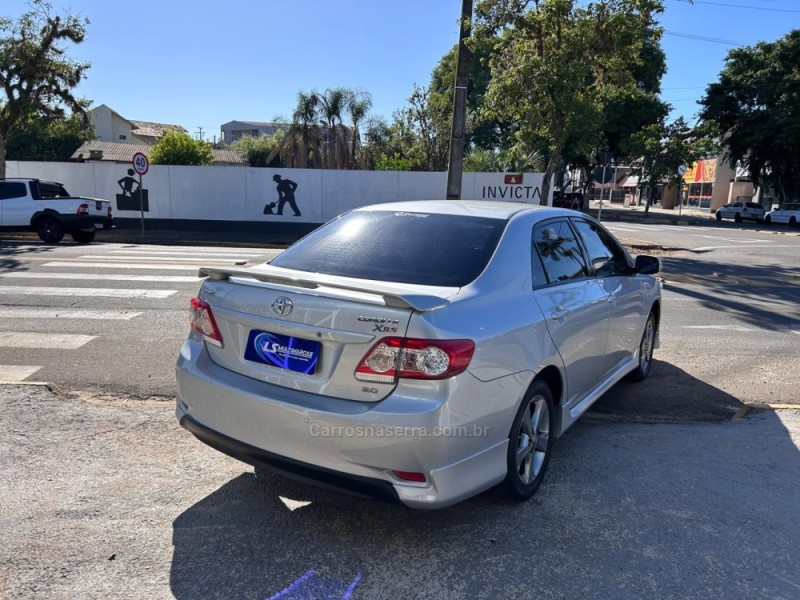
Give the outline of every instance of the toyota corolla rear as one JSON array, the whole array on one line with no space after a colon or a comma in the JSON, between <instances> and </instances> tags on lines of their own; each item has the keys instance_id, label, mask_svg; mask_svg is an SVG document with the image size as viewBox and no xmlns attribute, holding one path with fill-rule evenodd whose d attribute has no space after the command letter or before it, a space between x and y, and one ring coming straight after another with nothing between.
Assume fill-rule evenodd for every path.
<instances>
[{"instance_id":1,"label":"toyota corolla rear","mask_svg":"<svg viewBox=\"0 0 800 600\"><path fill-rule=\"evenodd\" d=\"M470 301L469 285L487 268L508 220L483 216L388 210L358 210L341 217L303 239L268 264L249 269L203 269L208 278L191 304L191 331L177 362L178 400L177 415L182 425L204 442L245 462L304 480L365 495L398 499L409 506L434 507L449 505L503 480L509 415L500 414L491 399L509 394L509 378L483 382L468 372L476 350L475 340L459 334L447 312L463 314Z\"/></svg>"}]
</instances>

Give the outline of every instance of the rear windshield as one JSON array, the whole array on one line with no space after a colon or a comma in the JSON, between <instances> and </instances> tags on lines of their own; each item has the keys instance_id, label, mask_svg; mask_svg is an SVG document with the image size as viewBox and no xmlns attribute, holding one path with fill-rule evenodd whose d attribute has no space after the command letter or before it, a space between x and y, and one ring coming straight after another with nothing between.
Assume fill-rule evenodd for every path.
<instances>
[{"instance_id":1,"label":"rear windshield","mask_svg":"<svg viewBox=\"0 0 800 600\"><path fill-rule=\"evenodd\" d=\"M459 287L469 284L484 270L495 249L507 222L501 219L437 214L385 211L356 211L347 214L317 230L271 261L272 266L340 276L393 282L436 286Z\"/></svg>"}]
</instances>

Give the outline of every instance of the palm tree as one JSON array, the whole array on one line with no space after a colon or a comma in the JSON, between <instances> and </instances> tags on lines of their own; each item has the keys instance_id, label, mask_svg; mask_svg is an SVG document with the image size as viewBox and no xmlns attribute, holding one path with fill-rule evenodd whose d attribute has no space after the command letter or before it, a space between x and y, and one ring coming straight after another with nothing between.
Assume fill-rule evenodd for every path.
<instances>
[{"instance_id":1,"label":"palm tree","mask_svg":"<svg viewBox=\"0 0 800 600\"><path fill-rule=\"evenodd\" d=\"M324 93L319 96L319 113L320 121L327 129L327 136L328 142L327 146L328 168L339 168L337 157L337 148L338 142L337 129L342 125L342 117L348 103L348 100L352 92L346 88L338 87L326 89Z\"/></svg>"},{"instance_id":2,"label":"palm tree","mask_svg":"<svg viewBox=\"0 0 800 600\"><path fill-rule=\"evenodd\" d=\"M301 91L297 93L297 105L292 115L293 129L299 129L302 136L302 142L297 149L301 158L302 156L300 167L305 168L309 168L309 155L311 153L311 137L312 131L316 133L317 125L317 121L320 113L321 97L315 90L308 93ZM318 153L313 152L314 156ZM313 158L311 166L313 167Z\"/></svg>"},{"instance_id":3,"label":"palm tree","mask_svg":"<svg viewBox=\"0 0 800 600\"><path fill-rule=\"evenodd\" d=\"M372 106L372 97L368 92L360 91L355 91L348 97L347 109L353 126L352 135L352 147L351 154L352 168L357 168L356 161L356 155L357 145L359 141L359 125L366 117Z\"/></svg>"}]
</instances>

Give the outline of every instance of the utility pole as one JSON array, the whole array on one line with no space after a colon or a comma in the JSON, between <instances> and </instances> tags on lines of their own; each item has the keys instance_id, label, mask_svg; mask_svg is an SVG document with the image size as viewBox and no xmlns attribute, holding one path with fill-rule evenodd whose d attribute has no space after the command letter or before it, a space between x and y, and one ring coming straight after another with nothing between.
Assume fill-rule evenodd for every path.
<instances>
[{"instance_id":1,"label":"utility pole","mask_svg":"<svg viewBox=\"0 0 800 600\"><path fill-rule=\"evenodd\" d=\"M454 95L447 184L447 200L460 200L461 195L465 141L466 115L469 75L471 64L471 53L465 41L470 37L471 30L473 1L469 0L462 0L462 5L456 75Z\"/></svg>"},{"instance_id":2,"label":"utility pole","mask_svg":"<svg viewBox=\"0 0 800 600\"><path fill-rule=\"evenodd\" d=\"M202 126L198 126L198 132L197 130L198 139L201 141L203 141L203 131L204 131Z\"/></svg>"}]
</instances>

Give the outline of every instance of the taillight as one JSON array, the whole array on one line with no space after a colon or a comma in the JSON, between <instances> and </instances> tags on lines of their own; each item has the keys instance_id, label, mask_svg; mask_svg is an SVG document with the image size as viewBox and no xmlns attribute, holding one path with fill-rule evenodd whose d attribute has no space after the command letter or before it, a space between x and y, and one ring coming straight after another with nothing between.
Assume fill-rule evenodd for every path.
<instances>
[{"instance_id":1,"label":"taillight","mask_svg":"<svg viewBox=\"0 0 800 600\"><path fill-rule=\"evenodd\" d=\"M84 216L89 214L89 208L88 204L85 204L85 203L80 205L77 209L76 214Z\"/></svg>"},{"instance_id":2,"label":"taillight","mask_svg":"<svg viewBox=\"0 0 800 600\"><path fill-rule=\"evenodd\" d=\"M112 218L112 208L109 204L109 206L107 210L107 214L108 218Z\"/></svg>"},{"instance_id":3,"label":"taillight","mask_svg":"<svg viewBox=\"0 0 800 600\"><path fill-rule=\"evenodd\" d=\"M204 301L197 298L192 298L190 302L190 325L191 329L196 331L203 335L208 342L221 347L223 346L223 340L216 323L210 306Z\"/></svg>"},{"instance_id":4,"label":"taillight","mask_svg":"<svg viewBox=\"0 0 800 600\"><path fill-rule=\"evenodd\" d=\"M421 379L435 380L448 378L463 372L469 364L474 353L475 345L471 340L435 340L390 337L384 338L372 347L363 358L355 372L356 380L392 383L398 378Z\"/></svg>"}]
</instances>

